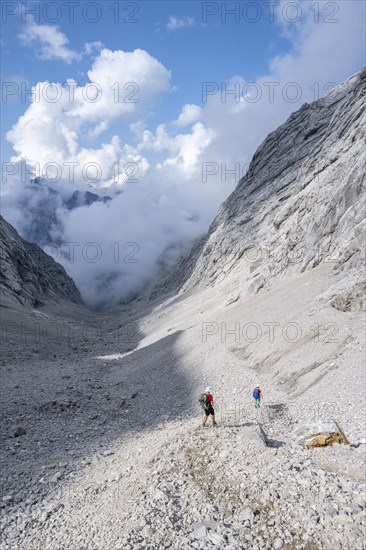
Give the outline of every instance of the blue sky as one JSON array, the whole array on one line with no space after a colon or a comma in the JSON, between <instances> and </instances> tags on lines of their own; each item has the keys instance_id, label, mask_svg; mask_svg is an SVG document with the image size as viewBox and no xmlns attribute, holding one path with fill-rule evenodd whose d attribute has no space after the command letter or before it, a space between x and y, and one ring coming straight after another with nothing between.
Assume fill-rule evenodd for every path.
<instances>
[{"instance_id":1,"label":"blue sky","mask_svg":"<svg viewBox=\"0 0 366 550\"><path fill-rule=\"evenodd\" d=\"M33 2L27 4L28 8L22 19L20 6L15 15L6 12L13 9L14 2L7 2L12 6L6 9L6 2L3 3L3 26L2 81L23 82L27 89L38 81L49 80L63 83L68 78L73 78L81 84L87 80L86 73L90 66L92 56L87 55L69 64L53 59L40 60L37 54L37 44L23 46L18 36L32 18L31 13L35 9L36 22L58 27L68 38L70 49L81 52L85 43L101 41L110 50L132 51L138 48L143 49L156 58L172 73L172 91L160 104L157 114L151 113L151 121L167 122L175 117L185 102L202 105L202 82L226 82L234 75L242 75L248 80L254 80L267 69L270 58L289 49L289 41L282 37L278 25L271 21L272 17L268 7L262 7L258 13L259 21L255 23L248 21L257 18L254 9L240 14L239 21L235 23L235 16L227 14L227 20L223 24L224 11L218 8L218 13L205 15L210 8L197 1L167 1L119 2L119 12L115 2L99 2L100 14L91 7L84 13L88 19L98 18L99 22L93 23L84 18L82 10L87 2L82 2L74 8L74 22L70 21L70 10L60 2L60 10L53 9L50 2ZM2 104L3 133L10 129L25 109L24 103L19 103L20 94L8 97L8 102ZM171 16L187 25L172 31L167 28ZM5 158L11 153L11 146L3 142ZM228 2L228 11L236 3ZM60 16L56 23L51 22ZM113 20L119 17L119 23Z\"/></svg>"},{"instance_id":2,"label":"blue sky","mask_svg":"<svg viewBox=\"0 0 366 550\"><path fill-rule=\"evenodd\" d=\"M358 37L358 51L352 51L345 63L341 60L336 74L329 68L329 81L338 83L365 63L364 36L364 6L362 2L313 2L306 0L291 2L283 0L263 2L259 0L238 2L158 1L123 2L119 1L79 2L72 8L65 2L54 3L41 0L21 3L3 1L2 6L2 82L12 82L27 89L39 81L64 82L71 77L81 84L88 81L87 72L99 50L93 49L90 54L82 54L86 43L99 43L110 50L133 51L138 48L144 50L171 72L170 90L159 97L144 116L152 127L175 119L185 103L202 106L202 82L228 82L237 76L247 81L258 81L262 75L270 73L270 63L278 56L291 55L296 48L294 37L301 27L311 23L315 27L332 27L340 30L339 36L344 48L348 48L348 36L354 32L353 23L344 23L341 8L350 13L357 8L361 32ZM45 25L64 35L68 42L66 48L81 55L67 62L60 58L41 56L40 40L26 41L20 37L32 22L37 25ZM4 98L2 104L2 142L3 158L8 158L13 149L4 136L25 110L29 102L19 92ZM119 132L127 140L125 120L119 120ZM112 121L103 137L111 136L116 126ZM332 45L325 34L324 44L331 50ZM309 77L309 88L316 80ZM325 79L328 68L324 66ZM342 26L346 32L342 38ZM322 54L320 50L319 55L320 66Z\"/></svg>"}]
</instances>

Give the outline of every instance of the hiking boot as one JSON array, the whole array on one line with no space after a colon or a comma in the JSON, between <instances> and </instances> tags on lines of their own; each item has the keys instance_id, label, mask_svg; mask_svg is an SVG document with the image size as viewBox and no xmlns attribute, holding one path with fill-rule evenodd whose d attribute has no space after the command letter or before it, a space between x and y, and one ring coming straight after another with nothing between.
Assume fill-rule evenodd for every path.
<instances>
[{"instance_id":1,"label":"hiking boot","mask_svg":"<svg viewBox=\"0 0 366 550\"><path fill-rule=\"evenodd\" d=\"M206 423L202 423L202 424L203 429L206 425Z\"/></svg>"},{"instance_id":2,"label":"hiking boot","mask_svg":"<svg viewBox=\"0 0 366 550\"><path fill-rule=\"evenodd\" d=\"M218 426L217 422L213 422L213 427L217 427Z\"/></svg>"}]
</instances>

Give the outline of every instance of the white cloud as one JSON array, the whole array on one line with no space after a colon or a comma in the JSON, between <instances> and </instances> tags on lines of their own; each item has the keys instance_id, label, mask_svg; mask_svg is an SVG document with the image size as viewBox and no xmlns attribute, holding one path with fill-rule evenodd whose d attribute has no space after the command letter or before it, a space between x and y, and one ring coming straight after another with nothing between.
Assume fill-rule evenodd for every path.
<instances>
[{"instance_id":1,"label":"white cloud","mask_svg":"<svg viewBox=\"0 0 366 550\"><path fill-rule=\"evenodd\" d=\"M86 55L90 55L94 53L98 53L104 48L104 44L100 41L92 41L94 42L89 42L84 44L84 54Z\"/></svg>"},{"instance_id":2,"label":"white cloud","mask_svg":"<svg viewBox=\"0 0 366 550\"><path fill-rule=\"evenodd\" d=\"M103 49L88 72L89 82L82 87L70 78L65 85L59 83L39 82L33 88L33 100L24 114L7 134L7 138L12 144L17 154L13 161L26 161L31 167L39 163L43 167L49 163L58 163L61 167L67 162L80 163L75 169L75 174L81 179L82 166L99 158L103 170L100 186L113 184L113 172L109 167L117 162L125 163L129 162L142 161L140 154L128 145L122 146L118 137L98 149L87 147L88 143L106 130L111 123L120 119L127 123L144 117L159 96L170 88L170 73L163 65L143 50L137 50L133 52L113 51ZM58 101L49 100L58 97Z\"/></svg>"},{"instance_id":3,"label":"white cloud","mask_svg":"<svg viewBox=\"0 0 366 550\"><path fill-rule=\"evenodd\" d=\"M193 17L185 16L181 18L173 16L170 16L167 24L166 27L168 31L172 32L178 29L186 27L190 27L194 26L195 22L195 18Z\"/></svg>"},{"instance_id":4,"label":"white cloud","mask_svg":"<svg viewBox=\"0 0 366 550\"><path fill-rule=\"evenodd\" d=\"M23 45L39 47L35 50L39 58L45 60L59 59L69 64L73 61L81 60L81 54L68 48L69 41L66 35L55 26L44 24L38 24L33 21L25 23L23 30L19 33L19 37Z\"/></svg>"},{"instance_id":5,"label":"white cloud","mask_svg":"<svg viewBox=\"0 0 366 550\"><path fill-rule=\"evenodd\" d=\"M202 114L202 110L198 105L192 104L185 104L182 109L182 110L177 119L172 123L179 127L184 127L189 125L201 119Z\"/></svg>"},{"instance_id":6,"label":"white cloud","mask_svg":"<svg viewBox=\"0 0 366 550\"><path fill-rule=\"evenodd\" d=\"M69 41L66 35L61 31L57 25L38 24L33 20L25 22L24 27L18 36L21 42L25 46L30 46L35 48L35 52L38 58L42 60L47 60L58 59L63 61L68 64L74 61L79 61L83 56L97 54L104 48L104 44L100 41L88 42L84 44L84 48L82 52L75 51L69 48Z\"/></svg>"},{"instance_id":7,"label":"white cloud","mask_svg":"<svg viewBox=\"0 0 366 550\"><path fill-rule=\"evenodd\" d=\"M168 167L175 167L178 173L186 179L195 175L199 178L200 160L202 155L214 137L214 132L209 128L198 121L192 128L190 132L185 134L169 135L165 125L158 125L155 135L147 130L143 131L141 141L138 146L138 151L147 150L153 150L159 152L167 151L169 155L163 162L157 164L157 168Z\"/></svg>"}]
</instances>

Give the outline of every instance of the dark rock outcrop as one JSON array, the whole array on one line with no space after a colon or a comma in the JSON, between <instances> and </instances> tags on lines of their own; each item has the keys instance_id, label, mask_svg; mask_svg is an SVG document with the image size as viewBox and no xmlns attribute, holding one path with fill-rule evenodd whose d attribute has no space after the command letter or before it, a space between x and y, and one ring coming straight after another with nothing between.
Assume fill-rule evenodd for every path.
<instances>
[{"instance_id":1,"label":"dark rock outcrop","mask_svg":"<svg viewBox=\"0 0 366 550\"><path fill-rule=\"evenodd\" d=\"M88 191L84 192L77 190L65 201L65 207L69 210L82 206L89 206L95 202L101 202L105 203L110 201L112 197L106 196L100 196L94 193Z\"/></svg>"},{"instance_id":2,"label":"dark rock outcrop","mask_svg":"<svg viewBox=\"0 0 366 550\"><path fill-rule=\"evenodd\" d=\"M80 294L73 281L67 274L64 268L42 250L38 245L27 242L21 238L13 227L0 216L0 245L1 259L0 280L1 300L3 305L8 305L13 302L35 307L48 303L55 303L64 300L81 304L82 302Z\"/></svg>"}]
</instances>

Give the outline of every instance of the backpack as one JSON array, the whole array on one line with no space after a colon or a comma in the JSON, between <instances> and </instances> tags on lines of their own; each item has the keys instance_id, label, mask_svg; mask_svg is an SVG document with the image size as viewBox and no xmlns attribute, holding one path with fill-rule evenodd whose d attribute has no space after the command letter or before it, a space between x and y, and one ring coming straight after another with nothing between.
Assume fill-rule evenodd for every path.
<instances>
[{"instance_id":1,"label":"backpack","mask_svg":"<svg viewBox=\"0 0 366 550\"><path fill-rule=\"evenodd\" d=\"M207 394L203 394L205 393L201 394L200 399L199 397L199 402L204 410L206 410L208 409L210 404Z\"/></svg>"},{"instance_id":2,"label":"backpack","mask_svg":"<svg viewBox=\"0 0 366 550\"><path fill-rule=\"evenodd\" d=\"M257 388L255 388L253 392L253 398L256 399L260 399L260 390Z\"/></svg>"}]
</instances>

